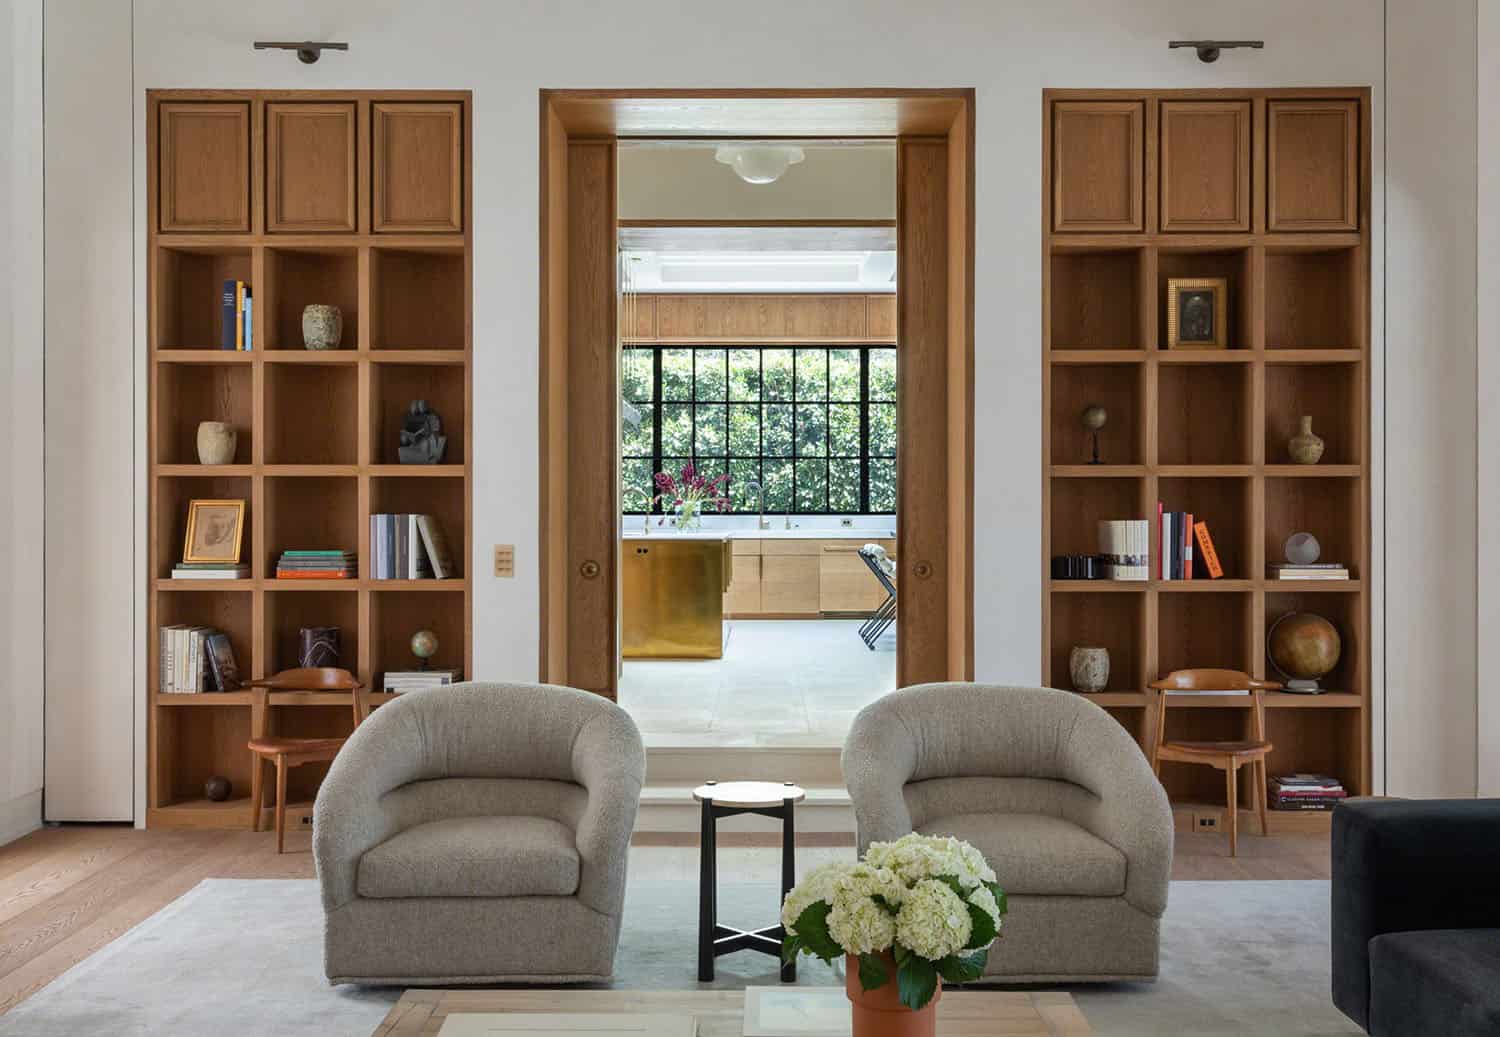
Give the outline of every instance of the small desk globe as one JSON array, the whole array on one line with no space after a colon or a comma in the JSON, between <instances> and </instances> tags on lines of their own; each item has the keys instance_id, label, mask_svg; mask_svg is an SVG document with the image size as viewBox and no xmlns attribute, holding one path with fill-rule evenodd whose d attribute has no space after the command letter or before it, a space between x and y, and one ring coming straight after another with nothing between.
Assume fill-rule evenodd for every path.
<instances>
[{"instance_id":1,"label":"small desk globe","mask_svg":"<svg viewBox=\"0 0 1500 1037\"><path fill-rule=\"evenodd\" d=\"M1283 615L1272 626L1267 638L1267 653L1272 663L1287 680L1287 688L1292 691L1313 692L1322 691L1317 681L1336 668L1341 656L1341 639L1335 626L1324 617L1312 613L1294 612Z\"/></svg>"},{"instance_id":2,"label":"small desk globe","mask_svg":"<svg viewBox=\"0 0 1500 1037\"><path fill-rule=\"evenodd\" d=\"M410 648L412 652L420 661L420 668L426 669L429 659L437 653L439 646L439 641L434 631L423 629L413 634L410 641Z\"/></svg>"}]
</instances>

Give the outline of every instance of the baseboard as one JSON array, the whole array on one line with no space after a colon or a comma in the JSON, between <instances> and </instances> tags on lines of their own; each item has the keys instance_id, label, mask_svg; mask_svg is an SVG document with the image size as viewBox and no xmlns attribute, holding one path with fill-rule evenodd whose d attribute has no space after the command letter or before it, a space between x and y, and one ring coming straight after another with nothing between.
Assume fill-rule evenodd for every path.
<instances>
[{"instance_id":1,"label":"baseboard","mask_svg":"<svg viewBox=\"0 0 1500 1037\"><path fill-rule=\"evenodd\" d=\"M37 789L0 805L0 846L10 843L41 827L42 807L42 789Z\"/></svg>"}]
</instances>

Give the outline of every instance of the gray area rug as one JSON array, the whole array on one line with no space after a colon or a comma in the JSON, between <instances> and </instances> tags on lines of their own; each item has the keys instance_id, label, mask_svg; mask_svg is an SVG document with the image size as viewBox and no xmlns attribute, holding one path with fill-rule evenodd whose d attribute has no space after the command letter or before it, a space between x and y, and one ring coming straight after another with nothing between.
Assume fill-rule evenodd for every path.
<instances>
[{"instance_id":1,"label":"gray area rug","mask_svg":"<svg viewBox=\"0 0 1500 1037\"><path fill-rule=\"evenodd\" d=\"M321 916L316 886L311 880L239 880L211 878L75 967L0 1018L2 1037L75 1037L92 1034L198 1037L369 1035L399 996L400 989L329 988L321 973ZM1328 883L1311 881L1173 882L1165 929L1162 977L1157 983L1073 988L1073 993L1097 1034L1204 1037L1247 1035L1302 1037L1360 1033L1329 1002ZM630 989L695 989L696 884L650 879L631 883L614 987ZM721 890L721 921L748 928L774 921L776 892L770 885L735 884ZM777 964L765 955L744 953L720 959L716 988L775 984ZM841 982L826 966L803 960L798 982L824 986Z\"/></svg>"}]
</instances>

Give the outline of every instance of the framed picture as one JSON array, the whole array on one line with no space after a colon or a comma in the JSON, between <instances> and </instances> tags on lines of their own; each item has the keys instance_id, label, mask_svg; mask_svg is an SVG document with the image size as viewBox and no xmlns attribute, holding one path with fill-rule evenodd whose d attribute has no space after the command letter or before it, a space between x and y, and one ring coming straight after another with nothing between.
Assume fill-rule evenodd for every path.
<instances>
[{"instance_id":1,"label":"framed picture","mask_svg":"<svg viewBox=\"0 0 1500 1037\"><path fill-rule=\"evenodd\" d=\"M1169 349L1227 349L1227 280L1222 278L1170 278L1167 285L1167 328Z\"/></svg>"},{"instance_id":2,"label":"framed picture","mask_svg":"<svg viewBox=\"0 0 1500 1037\"><path fill-rule=\"evenodd\" d=\"M246 504L244 500L191 500L189 508L183 556L183 563L221 562L228 564L238 564L240 556Z\"/></svg>"}]
</instances>

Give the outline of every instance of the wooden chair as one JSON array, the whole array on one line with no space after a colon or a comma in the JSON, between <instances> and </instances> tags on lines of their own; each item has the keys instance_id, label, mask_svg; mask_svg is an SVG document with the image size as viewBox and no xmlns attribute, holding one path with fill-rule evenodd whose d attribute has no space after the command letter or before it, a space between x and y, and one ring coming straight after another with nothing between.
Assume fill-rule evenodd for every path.
<instances>
[{"instance_id":1,"label":"wooden chair","mask_svg":"<svg viewBox=\"0 0 1500 1037\"><path fill-rule=\"evenodd\" d=\"M1274 746L1265 737L1264 691L1282 688L1279 683L1257 680L1240 671L1221 669L1188 669L1175 671L1148 685L1157 691L1156 713L1149 756L1158 778L1163 760L1212 766L1226 772L1227 822L1231 857L1237 855L1238 768L1251 764L1254 787L1252 799L1258 814L1262 836L1267 832L1267 780L1265 758ZM1170 697L1175 692L1208 692L1213 691L1250 692L1252 712L1252 739L1233 741L1199 741L1165 740L1166 716Z\"/></svg>"},{"instance_id":2,"label":"wooden chair","mask_svg":"<svg viewBox=\"0 0 1500 1037\"><path fill-rule=\"evenodd\" d=\"M247 746L254 755L251 798L253 831L260 831L264 791L264 766L274 763L276 792L275 821L278 855L284 851L287 772L292 768L309 763L332 761L347 740L343 737L311 738L283 737L267 734L251 738ZM269 678L248 682L252 690L254 715L268 717L270 692L350 692L355 728L369 716L368 690L348 671L335 668L296 668L283 671Z\"/></svg>"}]
</instances>

